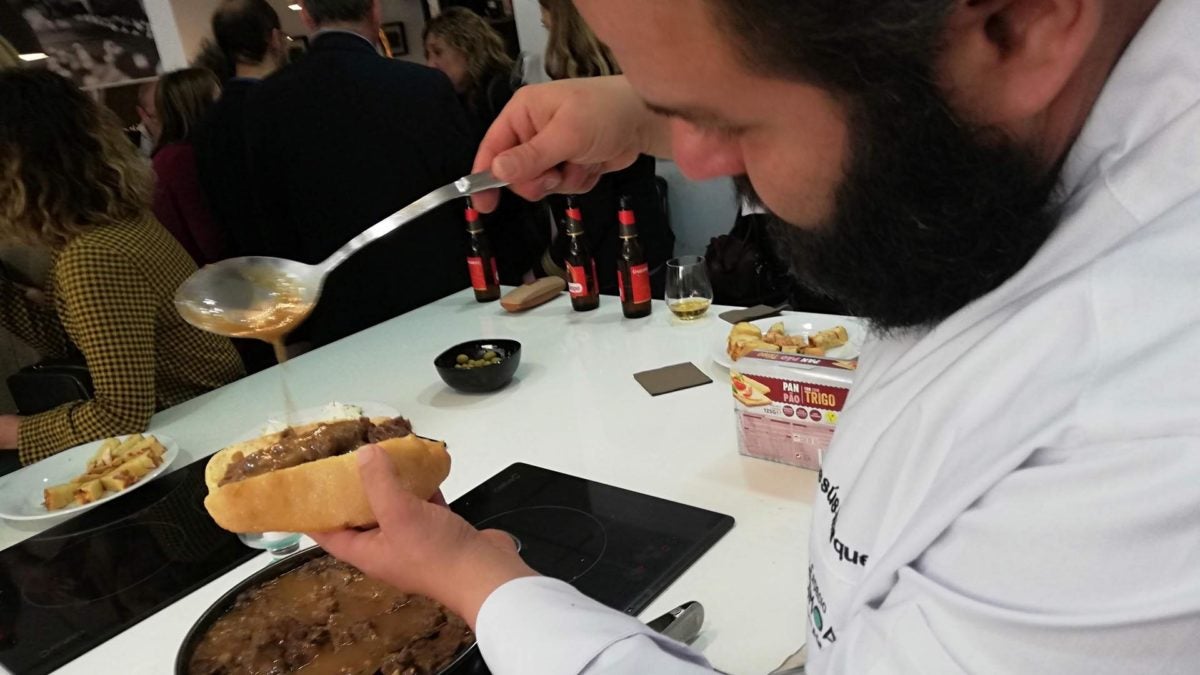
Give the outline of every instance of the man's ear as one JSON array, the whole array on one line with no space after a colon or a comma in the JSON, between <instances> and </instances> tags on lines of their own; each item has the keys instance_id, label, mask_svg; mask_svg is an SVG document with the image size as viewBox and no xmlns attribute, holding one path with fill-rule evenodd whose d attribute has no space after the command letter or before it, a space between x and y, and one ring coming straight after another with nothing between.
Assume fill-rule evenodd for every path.
<instances>
[{"instance_id":1,"label":"man's ear","mask_svg":"<svg viewBox=\"0 0 1200 675\"><path fill-rule=\"evenodd\" d=\"M1033 119L1046 110L1065 89L1096 39L1103 20L1102 0L960 0L948 20L938 64L938 77L949 101L972 122L981 126L1014 127Z\"/></svg>"}]
</instances>

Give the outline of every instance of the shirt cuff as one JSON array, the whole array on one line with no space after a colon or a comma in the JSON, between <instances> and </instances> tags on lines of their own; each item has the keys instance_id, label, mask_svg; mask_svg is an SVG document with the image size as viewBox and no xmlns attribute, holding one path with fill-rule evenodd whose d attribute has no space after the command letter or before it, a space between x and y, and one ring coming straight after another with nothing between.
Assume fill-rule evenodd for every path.
<instances>
[{"instance_id":1,"label":"shirt cuff","mask_svg":"<svg viewBox=\"0 0 1200 675\"><path fill-rule=\"evenodd\" d=\"M683 661L698 665L708 665L700 655L681 644L654 632L637 619L607 607L587 597L565 582L547 577L524 577L507 582L491 594L480 609L476 624L476 637L483 658L494 675L553 673L564 675L581 673L607 649L616 643L634 636L645 636L654 642L660 649Z\"/></svg>"}]
</instances>

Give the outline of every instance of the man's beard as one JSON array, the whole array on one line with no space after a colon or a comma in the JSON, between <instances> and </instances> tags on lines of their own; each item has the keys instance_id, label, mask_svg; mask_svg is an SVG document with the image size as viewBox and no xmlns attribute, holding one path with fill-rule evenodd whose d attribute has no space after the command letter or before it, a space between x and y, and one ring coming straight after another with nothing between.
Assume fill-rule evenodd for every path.
<instances>
[{"instance_id":1,"label":"man's beard","mask_svg":"<svg viewBox=\"0 0 1200 675\"><path fill-rule=\"evenodd\" d=\"M883 331L934 325L1002 284L1026 264L1051 234L1059 217L1051 199L1059 172L1041 169L1032 154L1007 139L971 127L955 117L932 86L920 86L906 92L882 91L859 97L850 121L851 157L836 196L835 211L830 221L798 228L772 215L768 226L776 251L802 286L840 302L849 313L864 318ZM752 204L763 205L745 176L734 179L741 196Z\"/></svg>"}]
</instances>

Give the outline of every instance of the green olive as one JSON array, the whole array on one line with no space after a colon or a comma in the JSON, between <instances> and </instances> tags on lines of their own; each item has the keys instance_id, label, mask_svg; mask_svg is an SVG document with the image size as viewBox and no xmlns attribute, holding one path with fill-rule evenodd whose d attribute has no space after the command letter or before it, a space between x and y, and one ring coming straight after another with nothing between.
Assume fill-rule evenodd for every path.
<instances>
[{"instance_id":1,"label":"green olive","mask_svg":"<svg viewBox=\"0 0 1200 675\"><path fill-rule=\"evenodd\" d=\"M459 354L456 358L456 362L459 364L464 364L468 362L469 358L464 354Z\"/></svg>"},{"instance_id":2,"label":"green olive","mask_svg":"<svg viewBox=\"0 0 1200 675\"><path fill-rule=\"evenodd\" d=\"M496 352L490 350L486 351L483 358L486 360L491 360L497 358L498 356Z\"/></svg>"}]
</instances>

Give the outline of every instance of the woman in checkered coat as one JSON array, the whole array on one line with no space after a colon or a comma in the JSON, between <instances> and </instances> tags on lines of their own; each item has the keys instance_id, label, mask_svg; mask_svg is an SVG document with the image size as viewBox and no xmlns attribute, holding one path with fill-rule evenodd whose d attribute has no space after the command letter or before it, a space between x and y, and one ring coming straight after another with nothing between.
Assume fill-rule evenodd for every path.
<instances>
[{"instance_id":1,"label":"woman in checkered coat","mask_svg":"<svg viewBox=\"0 0 1200 675\"><path fill-rule=\"evenodd\" d=\"M0 323L33 346L47 359L82 353L94 381L95 398L27 417L0 416L0 448L18 450L21 463L31 463L64 449L99 438L144 431L153 413L235 380L243 374L242 364L230 341L192 328L181 320L171 301L178 286L196 269L192 259L150 213L151 180L148 168L122 133L116 118L58 75L43 71L0 71L0 240L19 241L49 248L54 262L47 289L32 290L0 278Z\"/></svg>"}]
</instances>

